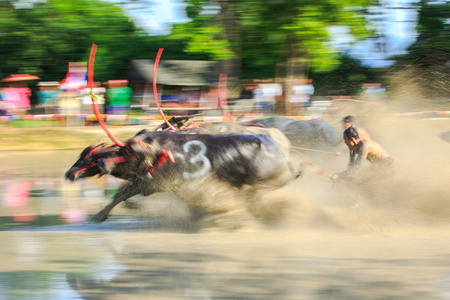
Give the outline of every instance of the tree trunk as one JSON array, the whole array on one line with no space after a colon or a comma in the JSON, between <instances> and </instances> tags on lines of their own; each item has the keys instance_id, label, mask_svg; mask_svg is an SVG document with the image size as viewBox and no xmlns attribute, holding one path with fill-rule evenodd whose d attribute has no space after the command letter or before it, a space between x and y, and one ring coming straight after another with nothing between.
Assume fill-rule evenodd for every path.
<instances>
[{"instance_id":1,"label":"tree trunk","mask_svg":"<svg viewBox=\"0 0 450 300\"><path fill-rule=\"evenodd\" d=\"M293 92L292 88L300 83L301 81L307 77L307 71L306 69L308 64L307 59L306 52L299 51L299 40L294 36L289 36L286 40L287 47L286 56L281 55L281 57L277 72L282 76L279 77L284 77L284 96L281 102L278 106L279 110L277 113L288 115L298 114L298 112L294 105L290 102Z\"/></svg>"},{"instance_id":2,"label":"tree trunk","mask_svg":"<svg viewBox=\"0 0 450 300\"><path fill-rule=\"evenodd\" d=\"M240 34L239 17L237 13L233 9L233 5L231 5L226 1L218 1L221 8L221 11L218 16L218 22L220 27L223 29L222 39L232 42L240 41ZM241 49L238 47L232 47L231 50L234 53L235 57L231 59L224 61L222 73L226 73L228 76L228 82L231 89L236 85L240 77L241 71L242 60Z\"/></svg>"}]
</instances>

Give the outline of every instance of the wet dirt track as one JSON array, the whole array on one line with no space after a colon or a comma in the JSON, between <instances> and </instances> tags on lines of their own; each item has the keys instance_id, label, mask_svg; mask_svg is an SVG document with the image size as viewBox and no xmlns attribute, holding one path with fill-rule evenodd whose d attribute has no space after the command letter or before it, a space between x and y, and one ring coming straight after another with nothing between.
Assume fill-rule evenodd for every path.
<instances>
[{"instance_id":1,"label":"wet dirt track","mask_svg":"<svg viewBox=\"0 0 450 300\"><path fill-rule=\"evenodd\" d=\"M182 206L175 201L146 200L143 210L129 210L121 206L114 210L114 217L102 224L90 224L86 219L107 203L118 181L104 178L69 184L63 181L63 173L76 159L78 152L0 154L3 173L1 180L1 232L0 299L446 299L450 298L450 198L448 187L450 160L450 144L439 136L450 129L450 120L443 119L367 119L363 125L371 134L396 160L396 175L384 185L354 186L342 183L333 183L323 176L308 173L291 185L265 196L287 201L290 208L280 224L231 232L219 230L194 231L189 228ZM342 170L348 161L345 145L339 145L336 150L345 154L340 157L303 153L296 159L316 162L330 173Z\"/></svg>"}]
</instances>

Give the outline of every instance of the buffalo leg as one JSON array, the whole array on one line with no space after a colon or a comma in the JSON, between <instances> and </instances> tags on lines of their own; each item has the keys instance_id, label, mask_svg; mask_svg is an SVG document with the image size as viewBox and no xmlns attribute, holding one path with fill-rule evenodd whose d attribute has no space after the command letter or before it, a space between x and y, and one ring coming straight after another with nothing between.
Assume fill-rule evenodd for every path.
<instances>
[{"instance_id":1,"label":"buffalo leg","mask_svg":"<svg viewBox=\"0 0 450 300\"><path fill-rule=\"evenodd\" d=\"M108 215L113 208L118 204L137 194L139 194L139 190L137 186L131 183L128 182L123 185L120 188L116 194L115 194L113 199L111 203L109 204L98 213L94 216L92 220L96 222L102 222L107 219Z\"/></svg>"}]
</instances>

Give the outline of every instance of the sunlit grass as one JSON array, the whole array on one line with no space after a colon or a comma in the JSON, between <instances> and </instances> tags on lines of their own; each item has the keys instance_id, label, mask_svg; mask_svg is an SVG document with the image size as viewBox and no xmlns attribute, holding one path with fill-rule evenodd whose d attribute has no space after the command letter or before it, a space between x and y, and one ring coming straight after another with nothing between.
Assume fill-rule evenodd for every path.
<instances>
[{"instance_id":1,"label":"sunlit grass","mask_svg":"<svg viewBox=\"0 0 450 300\"><path fill-rule=\"evenodd\" d=\"M0 151L34 150L57 149L81 149L98 140L107 144L112 143L100 126L94 126L96 127L76 128L71 127L45 128L1 128L0 143ZM126 126L128 127L110 127L110 129L119 140L125 140L131 137L145 127Z\"/></svg>"}]
</instances>

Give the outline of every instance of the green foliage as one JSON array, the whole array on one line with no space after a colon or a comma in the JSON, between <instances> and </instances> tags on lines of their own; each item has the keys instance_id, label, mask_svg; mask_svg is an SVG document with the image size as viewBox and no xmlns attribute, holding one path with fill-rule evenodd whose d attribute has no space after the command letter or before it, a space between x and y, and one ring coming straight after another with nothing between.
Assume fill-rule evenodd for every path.
<instances>
[{"instance_id":1,"label":"green foliage","mask_svg":"<svg viewBox=\"0 0 450 300\"><path fill-rule=\"evenodd\" d=\"M450 70L448 64L450 60L450 25L448 21L450 18L450 1L443 1L439 2L426 0L422 0L417 3L418 9L418 23L416 28L419 34L417 40L408 49L408 54L396 57L397 63L392 72L399 76L403 76L408 73L410 77L414 77L414 87L430 99L444 99L449 102L450 91L448 85L450 78Z\"/></svg>"},{"instance_id":2,"label":"green foliage","mask_svg":"<svg viewBox=\"0 0 450 300\"><path fill-rule=\"evenodd\" d=\"M416 41L408 49L408 54L396 57L398 66L409 64L414 64L415 66L428 67L444 64L450 60L450 25L448 21L450 18L450 2L446 1L442 3L437 3L434 1L423 0L418 3L418 22L416 29L419 34Z\"/></svg>"},{"instance_id":3,"label":"green foliage","mask_svg":"<svg viewBox=\"0 0 450 300\"><path fill-rule=\"evenodd\" d=\"M288 58L306 59L314 70L322 72L332 70L339 65L338 54L329 47L330 38L325 28L332 25L348 25L351 33L358 39L366 38L371 32L365 26L364 16L360 13L360 9L371 4L372 0L321 0L317 1L295 0L275 0L259 1L253 0L223 1L217 2L220 7L220 12L216 14L207 13L203 10L211 2L206 0L184 0L188 4L186 9L188 16L192 18L191 22L177 25L173 31L172 37L185 40L187 44L186 51L190 53L205 53L212 59L242 58L244 66L252 73L258 69L265 73L270 69L273 78L275 74L276 65L284 64ZM248 77L247 73L242 77Z\"/></svg>"},{"instance_id":4,"label":"green foliage","mask_svg":"<svg viewBox=\"0 0 450 300\"><path fill-rule=\"evenodd\" d=\"M364 83L379 82L377 78L378 76L375 70L361 65L359 61L348 56L344 55L344 56L339 57L339 66L334 70L330 72L324 73L313 72L311 75L315 88L315 96L340 95L356 95Z\"/></svg>"},{"instance_id":5,"label":"green foliage","mask_svg":"<svg viewBox=\"0 0 450 300\"><path fill-rule=\"evenodd\" d=\"M186 40L190 39L186 45L185 52L192 54L202 54L207 53L212 59L217 60L228 59L233 57L233 53L230 49L230 45L229 41L225 40L216 39L215 36L222 34L222 28L218 27L190 27L189 33L184 29L186 28L175 27L172 32L171 38L173 39Z\"/></svg>"},{"instance_id":6,"label":"green foliage","mask_svg":"<svg viewBox=\"0 0 450 300\"><path fill-rule=\"evenodd\" d=\"M61 80L67 71L68 61L88 61L91 46L93 42L99 46L95 69L95 80L105 80L119 78L123 78L123 73L133 52L138 49L143 37L132 22L123 14L119 8L107 2L92 0L67 1L63 0L52 0L36 3L32 9L17 9L4 0L0 0L0 60L2 64L0 68L0 76L5 76L15 73L29 73L39 76L44 80Z\"/></svg>"},{"instance_id":7,"label":"green foliage","mask_svg":"<svg viewBox=\"0 0 450 300\"><path fill-rule=\"evenodd\" d=\"M416 42L408 48L409 54L406 59L425 67L430 66L440 65L444 64L450 60L450 25L448 21L450 18L450 2L448 1L440 4L430 3L431 1L422 0L419 4L419 13L417 29L419 35Z\"/></svg>"},{"instance_id":8,"label":"green foliage","mask_svg":"<svg viewBox=\"0 0 450 300\"><path fill-rule=\"evenodd\" d=\"M95 66L95 81L124 78L130 60L154 58L159 48L164 48L163 59L211 59L218 60L234 58L241 69L240 78L272 78L286 75L289 59L297 59L305 64L304 72L313 76L316 88L324 85L323 91L345 86L344 90L351 93L363 82L372 76L365 70L360 70L355 62L349 62L329 47L330 38L325 28L334 25L347 25L354 36L359 40L371 33L366 29L362 9L370 4L370 0L319 0L314 2L305 0L240 0L213 2L205 0L185 0L187 15L193 20L183 24L176 24L169 36L148 36L124 15L120 8L106 1L92 0L50 0L35 3L32 8L17 9L8 0L0 0L0 76L5 77L11 74L28 73L39 76L44 80L62 80L66 74L68 62L88 61L92 42L98 45ZM324 77L318 73L335 70ZM338 86L328 85L336 80Z\"/></svg>"}]
</instances>

